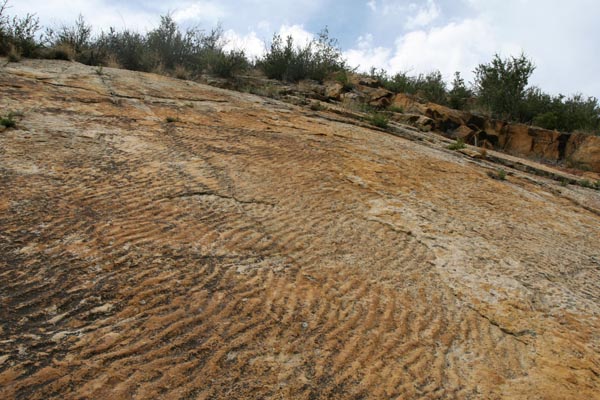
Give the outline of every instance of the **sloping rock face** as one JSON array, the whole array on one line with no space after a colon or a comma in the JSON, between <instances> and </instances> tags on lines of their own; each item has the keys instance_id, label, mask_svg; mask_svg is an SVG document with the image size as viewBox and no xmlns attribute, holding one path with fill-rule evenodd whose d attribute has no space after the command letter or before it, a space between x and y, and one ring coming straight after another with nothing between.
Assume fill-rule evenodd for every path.
<instances>
[{"instance_id":1,"label":"sloping rock face","mask_svg":"<svg viewBox=\"0 0 600 400\"><path fill-rule=\"evenodd\" d=\"M486 170L461 155L348 123L331 113L319 113L272 100L148 74L106 69L100 74L93 68L66 62L26 61L0 69L1 109L21 111L16 127L0 133L0 399L147 399L249 399L446 398L593 399L600 393L600 214L562 197L569 190L598 203L598 192L581 188L562 188L515 171L502 181L489 178Z\"/></svg>"},{"instance_id":2,"label":"sloping rock face","mask_svg":"<svg viewBox=\"0 0 600 400\"><path fill-rule=\"evenodd\" d=\"M464 112L446 107L433 103L422 103L418 101L416 97L405 94L396 94L393 100L393 105L401 108L404 112L420 114L432 119L435 124L435 130L446 132L455 130L463 125L467 125L468 114Z\"/></svg>"},{"instance_id":3,"label":"sloping rock face","mask_svg":"<svg viewBox=\"0 0 600 400\"><path fill-rule=\"evenodd\" d=\"M600 172L600 137L581 134L573 134L568 139L566 146L566 157L568 161L581 168L588 169L593 171Z\"/></svg>"},{"instance_id":4,"label":"sloping rock face","mask_svg":"<svg viewBox=\"0 0 600 400\"><path fill-rule=\"evenodd\" d=\"M397 94L392 103L408 112L425 116L433 120L434 129L455 137L459 137L474 145L501 150L519 156L555 162L565 161L569 164L583 169L600 172L600 137L574 133L562 133L522 124L512 123L484 118L468 113L431 103L421 103L413 96L402 94Z\"/></svg>"}]
</instances>

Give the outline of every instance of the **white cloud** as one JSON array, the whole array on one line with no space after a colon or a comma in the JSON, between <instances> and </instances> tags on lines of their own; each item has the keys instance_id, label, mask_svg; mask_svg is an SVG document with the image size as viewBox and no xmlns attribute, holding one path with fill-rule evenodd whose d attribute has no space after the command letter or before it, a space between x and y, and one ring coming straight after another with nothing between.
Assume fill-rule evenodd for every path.
<instances>
[{"instance_id":1,"label":"white cloud","mask_svg":"<svg viewBox=\"0 0 600 400\"><path fill-rule=\"evenodd\" d=\"M477 64L489 61L495 52L501 52L503 56L518 54L522 49L538 65L531 82L553 93L562 92L568 94L578 91L600 97L600 81L597 77L600 64L598 50L600 3L596 0L547 1L543 0L365 0L354 2L359 6L347 8L348 13L340 13L340 3L318 0L300 0L292 2L276 0L111 0L9 0L9 15L22 15L35 12L43 26L72 24L80 12L93 27L96 33L111 26L120 29L126 28L143 32L156 27L160 16L170 11L184 27L197 25L208 30L220 20L226 29L233 29L228 35L233 47L246 46L250 55L258 54L264 40L270 40L273 32L292 35L297 43L304 43L314 36L304 28L330 21L342 43L352 40L352 35L362 35L361 41L344 52L350 63L365 69L375 66L395 71L408 69L416 73L439 69L446 75L458 69L468 77ZM370 40L365 32L372 32Z\"/></svg>"},{"instance_id":2,"label":"white cloud","mask_svg":"<svg viewBox=\"0 0 600 400\"><path fill-rule=\"evenodd\" d=\"M519 47L510 43L499 43L489 25L482 21L468 19L458 23L450 23L444 26L427 30L420 30L411 32L397 39L394 55L389 62L391 71L412 71L416 73L424 73L439 69L445 77L450 77L455 71L459 71L469 80L474 67L484 60L490 59L495 52L514 54L520 51Z\"/></svg>"},{"instance_id":3,"label":"white cloud","mask_svg":"<svg viewBox=\"0 0 600 400\"><path fill-rule=\"evenodd\" d=\"M305 30L303 25L285 25L285 24L280 27L278 34L284 39L291 35L296 45L304 46L314 38L314 34L309 32Z\"/></svg>"},{"instance_id":4,"label":"white cloud","mask_svg":"<svg viewBox=\"0 0 600 400\"><path fill-rule=\"evenodd\" d=\"M600 26L597 19L600 14L600 3L595 0L572 0L568 2L552 1L550 7L549 2L540 0L465 0L473 9L480 20L488 23L493 36L499 44L514 43L536 62L537 68L532 77L531 83L539 86L544 90L556 94L560 92L567 94L579 91L596 96L600 96L600 81L597 77L599 63L597 38L600 34ZM511 53L498 48L506 56Z\"/></svg>"},{"instance_id":5,"label":"white cloud","mask_svg":"<svg viewBox=\"0 0 600 400\"><path fill-rule=\"evenodd\" d=\"M262 40L257 36L256 32L252 31L245 35L241 35L232 30L228 30L224 32L225 43L224 50L228 51L233 50L244 50L247 56L252 59L258 58L264 55L266 49L264 40Z\"/></svg>"},{"instance_id":6,"label":"white cloud","mask_svg":"<svg viewBox=\"0 0 600 400\"><path fill-rule=\"evenodd\" d=\"M27 1L10 1L8 11L9 15L24 15L28 13L36 15L44 27L50 27L64 25L72 25L77 18L79 14L83 15L87 23L91 24L96 32L113 27L119 29L126 28L139 31L146 31L157 25L159 21L159 14L147 12L142 10L132 10L125 2L117 4L108 4L103 0L74 0L67 2L59 0L31 0Z\"/></svg>"},{"instance_id":7,"label":"white cloud","mask_svg":"<svg viewBox=\"0 0 600 400\"><path fill-rule=\"evenodd\" d=\"M360 70L366 71L372 66L382 67L391 73L402 72L408 72L412 74L427 73L436 70L440 70L446 79L450 79L455 71L459 71L469 81L472 77L472 71L476 65L490 59L497 50L505 54L517 54L520 50L519 46L509 43L499 43L489 25L479 20L468 19L458 23L450 23L444 26L425 30L415 30L398 37L393 48L375 47L371 45L372 40L369 36L365 37L360 37L356 48L343 53L351 66L360 65Z\"/></svg>"},{"instance_id":8,"label":"white cloud","mask_svg":"<svg viewBox=\"0 0 600 400\"><path fill-rule=\"evenodd\" d=\"M392 53L391 49L383 47L373 47L373 37L370 33L366 35L359 37L357 41L357 48L346 51L343 54L349 65L353 67L359 67L359 70L364 71L368 71L371 67L388 69L388 63Z\"/></svg>"},{"instance_id":9,"label":"white cloud","mask_svg":"<svg viewBox=\"0 0 600 400\"><path fill-rule=\"evenodd\" d=\"M271 41L271 36L266 40L260 38L255 30L252 30L248 33L244 35L238 33L233 30L228 30L224 33L225 43L224 50L245 50L247 56L251 58L259 58L265 54L268 45L267 42ZM287 25L283 24L277 32L284 40L289 36L292 36L295 45L300 46L304 46L314 38L313 34L305 30L302 25Z\"/></svg>"},{"instance_id":10,"label":"white cloud","mask_svg":"<svg viewBox=\"0 0 600 400\"><path fill-rule=\"evenodd\" d=\"M259 30L264 31L270 33L272 33L271 29L271 25L269 21L265 20L262 20L258 22L257 27Z\"/></svg>"},{"instance_id":11,"label":"white cloud","mask_svg":"<svg viewBox=\"0 0 600 400\"><path fill-rule=\"evenodd\" d=\"M189 2L174 10L172 14L174 20L179 23L192 21L195 22L206 22L212 24L216 24L227 15L226 11L217 3L209 1L195 1L193 2Z\"/></svg>"},{"instance_id":12,"label":"white cloud","mask_svg":"<svg viewBox=\"0 0 600 400\"><path fill-rule=\"evenodd\" d=\"M420 27L424 27L429 25L437 19L440 15L440 9L436 3L432 0L428 0L425 6L418 8L416 15L408 17L404 26L408 29L412 29ZM411 3L409 7L412 8L416 8L417 5L415 3Z\"/></svg>"}]
</instances>

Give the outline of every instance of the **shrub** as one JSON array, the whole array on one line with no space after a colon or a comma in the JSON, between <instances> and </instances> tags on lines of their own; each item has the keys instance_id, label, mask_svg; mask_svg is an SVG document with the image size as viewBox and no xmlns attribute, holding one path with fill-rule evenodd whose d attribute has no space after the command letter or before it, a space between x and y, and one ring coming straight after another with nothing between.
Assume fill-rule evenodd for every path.
<instances>
[{"instance_id":1,"label":"shrub","mask_svg":"<svg viewBox=\"0 0 600 400\"><path fill-rule=\"evenodd\" d=\"M259 60L258 64L265 74L270 78L293 82L308 78L322 82L326 76L336 72L345 70L346 66L336 40L330 37L326 27L318 36L303 47L295 45L292 37L288 36L284 42L280 35L275 34L269 49L263 58Z\"/></svg>"},{"instance_id":2,"label":"shrub","mask_svg":"<svg viewBox=\"0 0 600 400\"><path fill-rule=\"evenodd\" d=\"M525 122L532 122L539 126L549 129L555 129L558 125L559 113L561 98L555 97L545 93L539 88L534 86L526 90L520 109L519 116L519 120Z\"/></svg>"},{"instance_id":3,"label":"shrub","mask_svg":"<svg viewBox=\"0 0 600 400\"><path fill-rule=\"evenodd\" d=\"M496 180L500 180L502 181L506 180L507 173L506 172L504 169L498 169L497 171L493 172L490 171L486 174L491 178Z\"/></svg>"},{"instance_id":4,"label":"shrub","mask_svg":"<svg viewBox=\"0 0 600 400\"><path fill-rule=\"evenodd\" d=\"M13 17L11 20L6 14L8 0L5 0L0 3L0 55L8 55L11 53L26 57L32 57L36 56L38 51L41 47L41 43L36 40L37 33L40 29L39 19L32 14L28 14L23 18Z\"/></svg>"},{"instance_id":5,"label":"shrub","mask_svg":"<svg viewBox=\"0 0 600 400\"><path fill-rule=\"evenodd\" d=\"M43 53L44 58L60 60L71 61L75 60L76 56L75 50L69 45L65 43L66 44L60 44L54 47L45 50Z\"/></svg>"},{"instance_id":6,"label":"shrub","mask_svg":"<svg viewBox=\"0 0 600 400\"><path fill-rule=\"evenodd\" d=\"M386 110L395 113L404 113L404 109L403 108L398 106L391 105L387 107Z\"/></svg>"},{"instance_id":7,"label":"shrub","mask_svg":"<svg viewBox=\"0 0 600 400\"><path fill-rule=\"evenodd\" d=\"M61 27L55 29L51 28L47 28L45 34L45 41L50 48L54 49L54 58L60 59L77 60L82 62L91 63L87 58L89 57L89 49L91 45L91 37L92 27L86 23L82 15L80 15L73 26L62 25Z\"/></svg>"},{"instance_id":8,"label":"shrub","mask_svg":"<svg viewBox=\"0 0 600 400\"><path fill-rule=\"evenodd\" d=\"M397 73L390 77L385 70L372 68L370 74L371 78L379 80L384 88L396 93L404 93L416 95L427 101L443 105L447 103L447 92L446 85L440 72L436 71L426 74L420 74L417 76L410 76L405 72Z\"/></svg>"},{"instance_id":9,"label":"shrub","mask_svg":"<svg viewBox=\"0 0 600 400\"><path fill-rule=\"evenodd\" d=\"M233 50L228 52L218 49L218 50L211 51L207 57L207 69L212 73L223 78L230 78L248 69L249 67L249 62L245 55L245 52L241 50Z\"/></svg>"},{"instance_id":10,"label":"shrub","mask_svg":"<svg viewBox=\"0 0 600 400\"><path fill-rule=\"evenodd\" d=\"M458 138L455 143L450 144L448 147L448 149L453 150L457 150L464 149L466 146L464 141L462 138Z\"/></svg>"},{"instance_id":11,"label":"shrub","mask_svg":"<svg viewBox=\"0 0 600 400\"><path fill-rule=\"evenodd\" d=\"M473 95L472 91L466 87L464 80L461 76L459 72L455 72L454 79L452 83L452 89L448 93L448 105L454 109L463 110L466 106L469 100Z\"/></svg>"},{"instance_id":12,"label":"shrub","mask_svg":"<svg viewBox=\"0 0 600 400\"><path fill-rule=\"evenodd\" d=\"M371 124L375 126L383 129L387 129L389 124L389 120L387 116L385 114L381 113L375 113L370 116L369 121Z\"/></svg>"},{"instance_id":13,"label":"shrub","mask_svg":"<svg viewBox=\"0 0 600 400\"><path fill-rule=\"evenodd\" d=\"M505 180L507 175L505 170L503 169L499 169L497 172L497 178L500 180Z\"/></svg>"},{"instance_id":14,"label":"shrub","mask_svg":"<svg viewBox=\"0 0 600 400\"><path fill-rule=\"evenodd\" d=\"M298 55L294 55L294 49L293 38L290 36L287 37L285 45L280 35L274 35L269 50L259 62L259 64L267 77L283 80L295 78L289 76L290 72L289 71L293 62L298 62Z\"/></svg>"},{"instance_id":15,"label":"shrub","mask_svg":"<svg viewBox=\"0 0 600 400\"><path fill-rule=\"evenodd\" d=\"M583 95L579 94L567 97L563 95L553 96L543 92L538 87L532 87L526 91L525 97L521 107L520 118L521 122L533 123L535 125L548 129L555 129L563 131L573 131L577 130L592 131L598 131L600 128L600 107L596 98L592 97L585 98Z\"/></svg>"},{"instance_id":16,"label":"shrub","mask_svg":"<svg viewBox=\"0 0 600 400\"><path fill-rule=\"evenodd\" d=\"M155 61L147 50L145 37L139 33L127 30L117 32L114 28L110 28L108 32L103 32L93 45L104 65L111 59L125 69L148 72L154 67Z\"/></svg>"},{"instance_id":17,"label":"shrub","mask_svg":"<svg viewBox=\"0 0 600 400\"><path fill-rule=\"evenodd\" d=\"M228 78L248 68L249 64L244 52L235 50L227 52L223 51L223 30L219 27L212 30L207 34L203 34L199 29L195 28L182 31L169 14L161 17L161 21L159 26L145 35L126 30L118 33L113 27L106 33L102 33L99 38L92 42L91 49L95 57L102 60L102 64L108 65L113 64L128 69L172 75L181 79L189 79L203 72L209 72L219 76Z\"/></svg>"},{"instance_id":18,"label":"shrub","mask_svg":"<svg viewBox=\"0 0 600 400\"><path fill-rule=\"evenodd\" d=\"M390 77L384 69L377 70L372 67L370 74L371 78L376 79L381 83L383 87L395 93L401 93L416 94L416 88L414 84L414 78L412 78L405 72L398 73Z\"/></svg>"},{"instance_id":19,"label":"shrub","mask_svg":"<svg viewBox=\"0 0 600 400\"><path fill-rule=\"evenodd\" d=\"M12 128L16 127L16 122L14 118L14 113L9 113L3 117L0 117L0 125L1 125L7 128Z\"/></svg>"},{"instance_id":20,"label":"shrub","mask_svg":"<svg viewBox=\"0 0 600 400\"><path fill-rule=\"evenodd\" d=\"M580 186L587 188L593 189L600 190L600 180L593 182L587 179L585 179L578 182Z\"/></svg>"},{"instance_id":21,"label":"shrub","mask_svg":"<svg viewBox=\"0 0 600 400\"><path fill-rule=\"evenodd\" d=\"M512 57L509 59L501 59L497 53L489 64L481 64L474 70L475 76L474 81L475 87L478 97L478 102L485 108L489 109L495 117L509 119L513 119L517 118L525 96L525 90L531 75L535 69L535 65L523 53L518 57Z\"/></svg>"},{"instance_id":22,"label":"shrub","mask_svg":"<svg viewBox=\"0 0 600 400\"><path fill-rule=\"evenodd\" d=\"M555 112L546 112L541 114L533 116L532 123L536 126L538 126L543 128L552 130L559 129L560 124L560 120L559 115Z\"/></svg>"},{"instance_id":23,"label":"shrub","mask_svg":"<svg viewBox=\"0 0 600 400\"><path fill-rule=\"evenodd\" d=\"M559 120L559 128L568 131L582 130L589 131L596 131L597 134L600 130L600 108L598 101L595 97L589 97L585 98L582 94L576 94L562 101L562 114Z\"/></svg>"},{"instance_id":24,"label":"shrub","mask_svg":"<svg viewBox=\"0 0 600 400\"><path fill-rule=\"evenodd\" d=\"M441 72L436 71L426 74L421 74L417 76L414 83L416 94L428 101L431 102L443 105L447 104L447 95L446 84L443 79Z\"/></svg>"},{"instance_id":25,"label":"shrub","mask_svg":"<svg viewBox=\"0 0 600 400\"><path fill-rule=\"evenodd\" d=\"M166 70L173 70L178 64L190 69L199 69L203 66L198 65L198 55L202 52L204 45L203 41L204 37L198 29L193 28L183 32L181 31L176 23L170 15L161 16L161 21L159 26L147 34L145 42L150 53L154 56L155 61L155 65L161 64ZM212 31L219 40L222 35L222 31L219 27Z\"/></svg>"}]
</instances>

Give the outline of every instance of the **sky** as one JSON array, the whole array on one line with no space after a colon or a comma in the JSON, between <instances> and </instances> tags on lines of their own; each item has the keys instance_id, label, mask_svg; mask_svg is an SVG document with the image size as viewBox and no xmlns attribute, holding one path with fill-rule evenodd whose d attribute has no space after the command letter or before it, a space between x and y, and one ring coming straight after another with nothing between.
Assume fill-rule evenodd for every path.
<instances>
[{"instance_id":1,"label":"sky","mask_svg":"<svg viewBox=\"0 0 600 400\"><path fill-rule=\"evenodd\" d=\"M35 13L45 27L71 23L81 14L97 31L111 27L145 31L157 26L161 16L170 13L182 27L196 26L208 30L219 24L224 28L229 48L244 48L249 56L257 57L262 54L274 33L293 36L298 43L308 40L327 25L331 36L337 39L349 64L361 71L368 71L371 67L382 68L391 73L406 72L412 75L440 70L449 83L455 71L459 71L468 83L473 80L473 71L478 64L489 62L496 52L503 57L517 56L523 51L535 64L537 68L529 82L552 94L569 94L579 93L600 98L600 0L348 0L344 1L324 0L102 0L9 0L9 16Z\"/></svg>"}]
</instances>

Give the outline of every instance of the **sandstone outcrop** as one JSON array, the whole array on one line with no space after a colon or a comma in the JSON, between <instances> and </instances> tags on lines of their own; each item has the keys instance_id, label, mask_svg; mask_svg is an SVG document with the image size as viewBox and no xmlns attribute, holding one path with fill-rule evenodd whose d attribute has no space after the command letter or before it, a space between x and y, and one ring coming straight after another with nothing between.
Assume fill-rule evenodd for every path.
<instances>
[{"instance_id":1,"label":"sandstone outcrop","mask_svg":"<svg viewBox=\"0 0 600 400\"><path fill-rule=\"evenodd\" d=\"M330 100L340 100L340 96L342 95L344 87L341 83L337 82L327 81L329 82L325 82L324 91L325 96Z\"/></svg>"},{"instance_id":2,"label":"sandstone outcrop","mask_svg":"<svg viewBox=\"0 0 600 400\"><path fill-rule=\"evenodd\" d=\"M27 60L0 68L0 110L21 111L16 127L0 132L0 399L362 399L597 399L600 392L600 192L560 183L507 167L505 180L490 178L499 168L470 148L464 154L448 150L446 138L391 121L389 131L376 130L340 109L316 110L271 99L148 74L55 61ZM564 151L585 160L582 143L571 141ZM558 173L553 168L507 156L501 161L519 163ZM487 159L505 157L490 150Z\"/></svg>"},{"instance_id":3,"label":"sandstone outcrop","mask_svg":"<svg viewBox=\"0 0 600 400\"><path fill-rule=\"evenodd\" d=\"M297 84L284 84L280 82L263 79L251 79L251 86L262 92L260 86L273 85L280 87L276 90L278 95L286 95L299 96L326 102L338 102L369 106L381 110L391 106L403 112L395 112L389 117L398 122L410 124L424 132L434 131L453 139L461 139L468 143L482 148L498 150L510 154L586 171L600 172L599 149L600 138L579 133L565 133L517 123L509 123L454 109L433 103L425 102L416 96L407 94L395 94L383 88L378 80L358 75L350 75L349 85L345 86L336 80L327 80L322 83L309 80L301 81ZM232 84L226 80L216 83L214 79L207 82L229 89Z\"/></svg>"},{"instance_id":4,"label":"sandstone outcrop","mask_svg":"<svg viewBox=\"0 0 600 400\"><path fill-rule=\"evenodd\" d=\"M393 104L408 112L426 116L433 121L432 128L453 138L462 138L472 145L500 150L519 156L543 160L554 163L562 162L574 167L600 172L600 137L574 133L565 133L517 123L511 123L490 119L431 103L421 102L416 97L404 94L397 94L393 100Z\"/></svg>"},{"instance_id":5,"label":"sandstone outcrop","mask_svg":"<svg viewBox=\"0 0 600 400\"><path fill-rule=\"evenodd\" d=\"M573 166L597 172L600 171L600 137L587 135L578 133L570 135L566 144L565 156L569 163L574 164Z\"/></svg>"}]
</instances>

